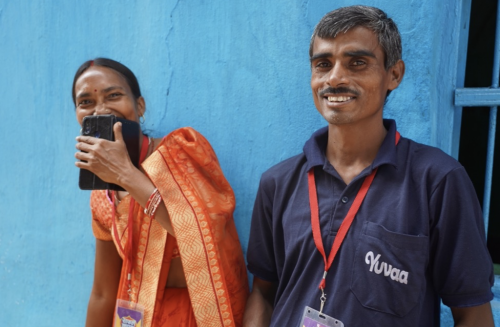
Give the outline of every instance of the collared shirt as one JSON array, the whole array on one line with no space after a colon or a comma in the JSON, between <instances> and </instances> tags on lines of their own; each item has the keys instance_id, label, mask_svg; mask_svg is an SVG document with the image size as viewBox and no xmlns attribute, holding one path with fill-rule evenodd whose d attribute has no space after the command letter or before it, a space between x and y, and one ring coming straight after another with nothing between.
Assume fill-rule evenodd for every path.
<instances>
[{"instance_id":1,"label":"collared shirt","mask_svg":"<svg viewBox=\"0 0 500 327\"><path fill-rule=\"evenodd\" d=\"M391 120L383 120L388 132L373 163L347 185L326 158L325 154L328 137L328 128L320 129L306 142L303 153L282 162L265 172L262 176L254 207L247 258L249 271L257 277L266 281L277 282L278 286L271 326L298 326L305 306L309 306L319 310L321 293L318 288L324 269L324 262L313 241L307 179L307 170L314 168L318 197L321 232L327 257L337 232L365 177L378 167L378 172L327 275L325 291L327 298L323 312L342 321L347 326L439 326L440 314L440 298L448 306L470 306L482 304L492 300L493 266L485 244L485 234L480 207L473 187L463 167L455 160L438 149L417 143L404 137L395 145L396 123Z\"/></svg>"}]
</instances>

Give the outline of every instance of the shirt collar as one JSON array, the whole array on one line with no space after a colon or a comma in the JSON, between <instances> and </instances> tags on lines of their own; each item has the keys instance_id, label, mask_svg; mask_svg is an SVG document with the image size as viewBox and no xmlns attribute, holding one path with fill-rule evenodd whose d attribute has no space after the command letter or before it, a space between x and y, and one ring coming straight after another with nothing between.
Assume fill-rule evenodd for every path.
<instances>
[{"instance_id":1,"label":"shirt collar","mask_svg":"<svg viewBox=\"0 0 500 327\"><path fill-rule=\"evenodd\" d=\"M326 149L328 138L328 127L323 127L312 134L311 138L306 142L303 148L304 156L305 154L307 160L306 167L308 171L315 166L322 166L325 164L326 156ZM397 157L395 141L396 133L396 122L391 119L384 119L383 122L387 132L386 136L371 167L373 169L384 164L390 164L397 168Z\"/></svg>"}]
</instances>

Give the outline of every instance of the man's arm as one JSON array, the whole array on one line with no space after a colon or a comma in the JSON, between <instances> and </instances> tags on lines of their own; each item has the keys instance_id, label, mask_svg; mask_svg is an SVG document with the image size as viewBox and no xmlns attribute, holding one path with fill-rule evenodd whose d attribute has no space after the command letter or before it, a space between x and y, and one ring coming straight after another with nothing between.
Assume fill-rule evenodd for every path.
<instances>
[{"instance_id":1,"label":"man's arm","mask_svg":"<svg viewBox=\"0 0 500 327\"><path fill-rule=\"evenodd\" d=\"M490 302L478 306L466 307L452 307L451 310L454 320L456 327L473 327L477 326L486 327L494 327L494 324Z\"/></svg>"},{"instance_id":2,"label":"man's arm","mask_svg":"<svg viewBox=\"0 0 500 327\"><path fill-rule=\"evenodd\" d=\"M277 288L277 284L275 283L264 281L254 276L252 291L247 302L243 322L243 327L266 327L270 325L271 318L273 311L273 306Z\"/></svg>"}]
</instances>

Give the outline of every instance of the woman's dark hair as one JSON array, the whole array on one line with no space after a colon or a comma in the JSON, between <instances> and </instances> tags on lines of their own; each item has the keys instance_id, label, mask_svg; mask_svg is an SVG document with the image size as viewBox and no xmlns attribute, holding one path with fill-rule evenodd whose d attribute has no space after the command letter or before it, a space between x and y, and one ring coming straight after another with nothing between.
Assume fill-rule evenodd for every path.
<instances>
[{"instance_id":1,"label":"woman's dark hair","mask_svg":"<svg viewBox=\"0 0 500 327\"><path fill-rule=\"evenodd\" d=\"M76 82L81 75L90 67L95 66L101 66L106 67L112 69L122 75L125 79L131 90L133 94L135 99L138 99L141 95L139 84L135 75L129 68L122 64L114 60L106 58L97 58L93 60L89 60L85 62L80 66L75 74L73 82L72 91L72 95L73 101L76 105L75 90L75 86Z\"/></svg>"}]
</instances>

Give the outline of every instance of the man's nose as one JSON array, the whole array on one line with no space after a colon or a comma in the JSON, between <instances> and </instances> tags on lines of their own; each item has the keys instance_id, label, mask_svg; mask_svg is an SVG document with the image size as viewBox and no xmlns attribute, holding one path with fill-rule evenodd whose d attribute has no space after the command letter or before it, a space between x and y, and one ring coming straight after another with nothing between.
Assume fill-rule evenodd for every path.
<instances>
[{"instance_id":1,"label":"man's nose","mask_svg":"<svg viewBox=\"0 0 500 327\"><path fill-rule=\"evenodd\" d=\"M334 87L338 85L348 84L348 80L347 76L348 76L346 69L340 63L336 63L329 72L328 77L329 84Z\"/></svg>"}]
</instances>

